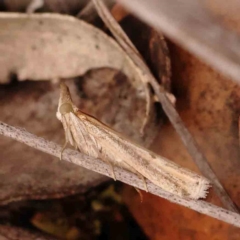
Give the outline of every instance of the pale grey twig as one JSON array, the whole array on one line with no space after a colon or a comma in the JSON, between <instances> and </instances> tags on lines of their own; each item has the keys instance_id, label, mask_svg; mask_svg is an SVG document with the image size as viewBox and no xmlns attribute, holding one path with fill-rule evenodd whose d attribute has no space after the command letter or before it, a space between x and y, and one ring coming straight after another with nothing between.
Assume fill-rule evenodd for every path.
<instances>
[{"instance_id":1,"label":"pale grey twig","mask_svg":"<svg viewBox=\"0 0 240 240\"><path fill-rule=\"evenodd\" d=\"M151 181L146 180L147 187L150 193L159 196L168 200L209 216L233 225L240 228L240 215L231 211L221 208L209 203L203 201L186 199L177 196L164 191L160 188L150 182ZM30 133L23 129L17 128L6 124L0 121L0 134L4 136L9 137L27 145L34 148L59 158L62 147L52 142L46 140L42 138L36 136ZM100 160L83 154L77 151L66 149L63 154L63 160L73 163L77 165L110 177L112 176L111 166ZM114 170L116 177L116 179L120 181L135 187L139 189L145 189L145 186L141 178L136 175L121 168L115 166Z\"/></svg>"}]
</instances>

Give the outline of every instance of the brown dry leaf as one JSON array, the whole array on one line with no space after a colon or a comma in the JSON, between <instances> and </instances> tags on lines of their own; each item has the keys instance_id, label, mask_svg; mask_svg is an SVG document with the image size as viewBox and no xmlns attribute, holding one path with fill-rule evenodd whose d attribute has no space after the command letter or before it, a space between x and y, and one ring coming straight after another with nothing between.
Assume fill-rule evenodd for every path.
<instances>
[{"instance_id":1,"label":"brown dry leaf","mask_svg":"<svg viewBox=\"0 0 240 240\"><path fill-rule=\"evenodd\" d=\"M214 0L208 1L204 0L200 1L183 0L164 0L160 1L156 0L151 0L147 1L143 0L134 0L130 1L124 0L119 0L127 7L141 18L152 26L161 31L173 41L186 49L207 63L226 76L230 77L234 80L239 83L240 81L239 77L240 73L239 69L240 55L240 39L238 35L235 31L231 31L223 25L218 16L212 14L211 7L214 5L218 12L219 5L221 5L220 9L234 9L229 15L237 14L240 5L238 1L232 0L228 7L223 7L226 5L226 1L220 1L216 4L214 4Z\"/></svg>"},{"instance_id":2,"label":"brown dry leaf","mask_svg":"<svg viewBox=\"0 0 240 240\"><path fill-rule=\"evenodd\" d=\"M177 108L182 118L206 155L214 170L235 203L240 207L240 153L238 141L238 119L240 111L240 104L239 86L228 79L224 78L186 52L176 46L170 45L170 48L173 72L173 89L177 97ZM141 204L136 193L127 187L125 188L124 198L136 218L150 239L171 239L178 240L185 239L200 240L205 239L232 240L236 240L240 239L240 229L214 219L181 207L149 194L144 194L143 199L143 203ZM153 147L153 150L166 157L175 159L178 163L194 170L196 169L189 155L186 151L175 131L170 124L164 125L158 138ZM211 202L221 205L220 201L216 197L210 195Z\"/></svg>"}]
</instances>

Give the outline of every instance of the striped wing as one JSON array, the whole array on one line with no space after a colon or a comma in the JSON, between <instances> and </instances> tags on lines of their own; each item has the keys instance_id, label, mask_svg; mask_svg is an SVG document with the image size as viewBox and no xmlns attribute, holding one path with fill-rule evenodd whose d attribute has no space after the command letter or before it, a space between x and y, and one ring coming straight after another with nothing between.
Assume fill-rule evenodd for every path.
<instances>
[{"instance_id":1,"label":"striped wing","mask_svg":"<svg viewBox=\"0 0 240 240\"><path fill-rule=\"evenodd\" d=\"M102 152L105 153L101 158L108 158L111 162L131 171L140 174L163 189L172 193L185 197L190 197L194 199L202 198L206 197L207 190L209 187L209 181L205 178L166 159L128 140L119 133L116 132L90 116L86 116L83 120L88 134L94 137L98 145L102 148Z\"/></svg>"},{"instance_id":2,"label":"striped wing","mask_svg":"<svg viewBox=\"0 0 240 240\"><path fill-rule=\"evenodd\" d=\"M89 117L81 114L69 113L69 119L68 123L73 140L73 144L69 141L73 146L77 146L77 148L81 152L93 157L98 158L113 166L117 166L125 169L142 176L138 171L130 166L126 161L121 160L117 157L119 153L117 149L110 143L105 142L108 138L101 129L94 125L89 121Z\"/></svg>"},{"instance_id":3,"label":"striped wing","mask_svg":"<svg viewBox=\"0 0 240 240\"><path fill-rule=\"evenodd\" d=\"M65 132L66 140L73 146L81 152L88 155L97 158L101 157L100 156L100 150L94 137L88 133L87 129L83 121L80 120L74 113L70 112L70 113L64 115L63 118L63 124Z\"/></svg>"},{"instance_id":4,"label":"striped wing","mask_svg":"<svg viewBox=\"0 0 240 240\"><path fill-rule=\"evenodd\" d=\"M64 132L69 135L68 139L71 144L76 147L82 152L89 155L103 160L116 166L116 165L133 172L146 178L166 191L185 197L189 197L196 199L204 197L209 186L209 182L205 178L179 166L173 162L159 156L152 152L137 145L128 140L120 134L112 130L92 117L89 116L82 113L71 113L65 115L68 126ZM68 127L70 129L70 134L68 129Z\"/></svg>"}]
</instances>

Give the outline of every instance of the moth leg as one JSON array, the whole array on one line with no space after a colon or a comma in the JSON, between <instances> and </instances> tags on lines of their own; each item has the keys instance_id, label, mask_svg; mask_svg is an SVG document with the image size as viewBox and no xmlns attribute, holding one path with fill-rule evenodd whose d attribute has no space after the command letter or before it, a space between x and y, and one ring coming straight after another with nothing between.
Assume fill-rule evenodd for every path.
<instances>
[{"instance_id":1,"label":"moth leg","mask_svg":"<svg viewBox=\"0 0 240 240\"><path fill-rule=\"evenodd\" d=\"M76 148L76 145L74 141L73 142L73 137L71 133L70 129L67 124L67 121L65 116L61 117L63 118L63 124L65 132L65 142L60 153L60 160L62 160L62 156L63 152L65 149L68 143L68 142Z\"/></svg>"},{"instance_id":2,"label":"moth leg","mask_svg":"<svg viewBox=\"0 0 240 240\"><path fill-rule=\"evenodd\" d=\"M82 136L82 139L84 142L87 148L87 150L83 149L83 151L81 151L81 147L77 145L77 141L75 141L76 143L76 147L78 147L78 150L82 152L84 152L89 155L100 159L105 162L111 166L112 173L112 177L116 182L116 178L113 165L104 155L102 149L101 145L100 147L99 145L95 138L88 133L87 127L85 125L83 121L82 123L85 127L85 131L90 135L89 136L85 134L81 131L77 132Z\"/></svg>"},{"instance_id":3,"label":"moth leg","mask_svg":"<svg viewBox=\"0 0 240 240\"><path fill-rule=\"evenodd\" d=\"M114 167L112 163L106 158L102 157L101 159L106 162L111 166L112 173L112 177L116 182L116 176L114 171ZM100 155L103 155L102 148L103 147L99 148Z\"/></svg>"},{"instance_id":4,"label":"moth leg","mask_svg":"<svg viewBox=\"0 0 240 240\"><path fill-rule=\"evenodd\" d=\"M116 176L114 171L114 167L112 163L109 162L110 165L112 170L112 176L114 180L115 182L116 180Z\"/></svg>"},{"instance_id":5,"label":"moth leg","mask_svg":"<svg viewBox=\"0 0 240 240\"><path fill-rule=\"evenodd\" d=\"M115 182L116 180L116 176L114 171L114 167L112 163L109 161L105 159L103 160L102 158L102 160L107 162L111 167L112 174L112 178L113 178Z\"/></svg>"},{"instance_id":6,"label":"moth leg","mask_svg":"<svg viewBox=\"0 0 240 240\"><path fill-rule=\"evenodd\" d=\"M140 178L143 180L144 184L145 191L148 192L148 188L146 183L146 179L142 174L138 172L133 168L126 162L125 163L128 167L129 171L133 172L134 173Z\"/></svg>"},{"instance_id":7,"label":"moth leg","mask_svg":"<svg viewBox=\"0 0 240 240\"><path fill-rule=\"evenodd\" d=\"M73 137L70 130L68 129L67 128L65 135L65 142L60 153L60 160L62 160L62 156L63 152L65 149L69 141L70 142L72 144L77 151L78 148L75 141L70 139L73 139Z\"/></svg>"},{"instance_id":8,"label":"moth leg","mask_svg":"<svg viewBox=\"0 0 240 240\"><path fill-rule=\"evenodd\" d=\"M61 150L60 155L60 162L62 160L62 156L63 152L65 149L68 143L67 139L66 139L64 144Z\"/></svg>"}]
</instances>

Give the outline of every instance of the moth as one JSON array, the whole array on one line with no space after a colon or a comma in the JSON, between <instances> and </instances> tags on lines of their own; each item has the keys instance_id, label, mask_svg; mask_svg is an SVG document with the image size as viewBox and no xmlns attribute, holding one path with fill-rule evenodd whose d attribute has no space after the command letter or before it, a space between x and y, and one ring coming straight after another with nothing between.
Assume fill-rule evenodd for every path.
<instances>
[{"instance_id":1,"label":"moth","mask_svg":"<svg viewBox=\"0 0 240 240\"><path fill-rule=\"evenodd\" d=\"M138 145L99 121L95 118L81 111L73 104L68 87L63 83L60 84L60 95L57 113L56 116L62 122L65 133L66 141L63 150L68 142L69 143L81 152L109 163L112 167L113 178L115 179L114 166L119 166L140 176L144 179L143 180L147 179L166 191L186 198L197 199L206 197L210 183L206 178L180 166L171 161L152 152Z\"/></svg>"}]
</instances>

